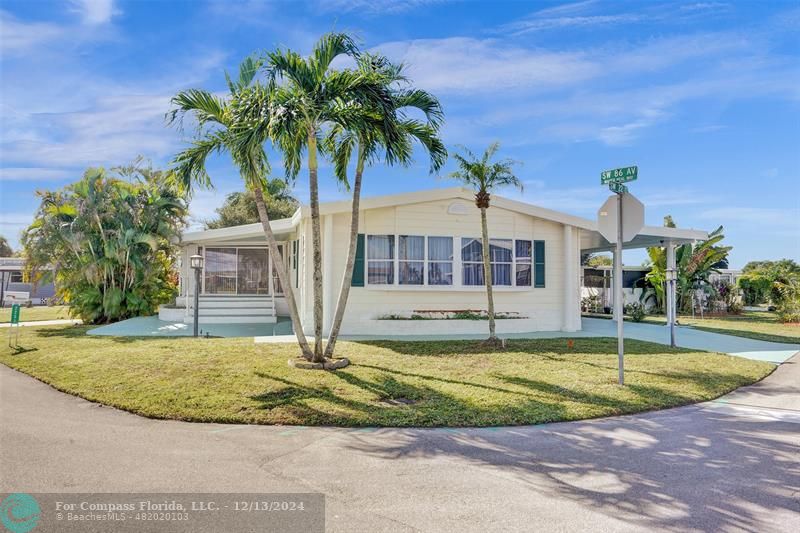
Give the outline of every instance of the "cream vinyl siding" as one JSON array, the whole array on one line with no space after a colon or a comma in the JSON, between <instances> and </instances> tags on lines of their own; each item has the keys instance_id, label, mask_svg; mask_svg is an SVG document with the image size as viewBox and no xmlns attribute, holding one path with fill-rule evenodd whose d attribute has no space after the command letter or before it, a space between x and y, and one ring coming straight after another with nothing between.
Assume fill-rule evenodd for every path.
<instances>
[{"instance_id":1,"label":"cream vinyl siding","mask_svg":"<svg viewBox=\"0 0 800 533\"><path fill-rule=\"evenodd\" d=\"M541 240L546 241L546 288L514 287L495 287L495 304L497 312L516 312L536 320L541 329L561 329L563 321L564 280L563 275L563 224L493 207L488 210L488 223L490 238ZM355 287L351 289L343 326L343 333L383 315L406 313L416 310L486 309L486 296L483 287L462 287L460 281L460 262L454 261L455 286L375 286ZM460 238L480 236L480 212L472 203L462 200L439 201L366 210L361 213L359 233L372 234L446 236L454 236L454 255L460 256ZM325 217L333 224L331 264L325 271L325 276L331 276L331 310L335 308L344 268L349 237L350 214L341 213ZM310 312L312 304L310 262L308 268L306 301ZM463 214L452 214L447 211L453 203L458 203ZM310 247L307 254L310 260Z\"/></svg>"}]
</instances>

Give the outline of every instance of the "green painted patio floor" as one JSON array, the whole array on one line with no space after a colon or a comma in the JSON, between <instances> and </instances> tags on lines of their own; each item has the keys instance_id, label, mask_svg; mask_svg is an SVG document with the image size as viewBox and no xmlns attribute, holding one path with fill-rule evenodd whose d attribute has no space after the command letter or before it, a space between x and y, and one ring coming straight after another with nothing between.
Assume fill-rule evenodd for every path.
<instances>
[{"instance_id":1,"label":"green painted patio floor","mask_svg":"<svg viewBox=\"0 0 800 533\"><path fill-rule=\"evenodd\" d=\"M193 325L180 322L171 322L159 320L157 316L133 318L89 330L87 333L91 335L131 337L172 337L193 336ZM278 322L273 324L256 323L238 324L199 324L201 334L216 337L248 337L282 335L291 335L293 331L289 317L278 317Z\"/></svg>"}]
</instances>

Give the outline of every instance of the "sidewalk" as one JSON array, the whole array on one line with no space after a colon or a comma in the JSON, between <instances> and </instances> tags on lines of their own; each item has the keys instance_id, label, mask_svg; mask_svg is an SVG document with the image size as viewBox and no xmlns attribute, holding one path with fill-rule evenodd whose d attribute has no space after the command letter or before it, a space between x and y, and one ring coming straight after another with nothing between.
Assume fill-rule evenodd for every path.
<instances>
[{"instance_id":1,"label":"sidewalk","mask_svg":"<svg viewBox=\"0 0 800 533\"><path fill-rule=\"evenodd\" d=\"M61 325L65 325L69 324L76 325L82 324L82 321L79 319L58 319L54 320L28 321L19 323L20 326L38 326ZM0 324L0 328L9 327L13 324L6 322Z\"/></svg>"}]
</instances>

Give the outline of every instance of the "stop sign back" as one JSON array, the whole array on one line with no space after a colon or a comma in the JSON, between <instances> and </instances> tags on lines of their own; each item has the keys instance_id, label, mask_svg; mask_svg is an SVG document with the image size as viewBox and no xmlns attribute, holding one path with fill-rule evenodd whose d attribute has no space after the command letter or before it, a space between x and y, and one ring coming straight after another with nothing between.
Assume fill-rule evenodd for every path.
<instances>
[{"instance_id":1,"label":"stop sign back","mask_svg":"<svg viewBox=\"0 0 800 533\"><path fill-rule=\"evenodd\" d=\"M621 198L623 211L622 222L623 242L629 242L640 232L644 225L644 205L630 193L611 195L601 207L598 212L598 232L611 243L616 243L617 239L617 228L618 214L617 203Z\"/></svg>"}]
</instances>

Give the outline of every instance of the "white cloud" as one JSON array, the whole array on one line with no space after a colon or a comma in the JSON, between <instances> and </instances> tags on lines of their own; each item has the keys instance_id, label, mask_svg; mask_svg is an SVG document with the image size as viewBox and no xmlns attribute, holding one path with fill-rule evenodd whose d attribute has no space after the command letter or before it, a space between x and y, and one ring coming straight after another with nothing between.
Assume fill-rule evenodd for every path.
<instances>
[{"instance_id":1,"label":"white cloud","mask_svg":"<svg viewBox=\"0 0 800 533\"><path fill-rule=\"evenodd\" d=\"M85 24L92 25L98 25L107 23L111 21L111 17L118 13L114 6L114 0L70 0L74 10L80 14Z\"/></svg>"},{"instance_id":2,"label":"white cloud","mask_svg":"<svg viewBox=\"0 0 800 533\"><path fill-rule=\"evenodd\" d=\"M418 86L430 91L479 94L491 93L499 89L524 89L528 91L574 84L598 75L597 66L586 58L586 54L579 52L550 52L506 45L495 39L477 39L466 37L455 37L442 39L427 39L384 43L375 49L395 60L400 60L408 66L408 75Z\"/></svg>"},{"instance_id":3,"label":"white cloud","mask_svg":"<svg viewBox=\"0 0 800 533\"><path fill-rule=\"evenodd\" d=\"M0 181L29 181L50 180L73 179L78 177L82 171L78 170L55 168L27 167L7 168L0 168Z\"/></svg>"},{"instance_id":4,"label":"white cloud","mask_svg":"<svg viewBox=\"0 0 800 533\"><path fill-rule=\"evenodd\" d=\"M64 36L65 28L55 24L43 22L24 22L4 11L0 10L0 46L0 50L3 54L24 52Z\"/></svg>"},{"instance_id":5,"label":"white cloud","mask_svg":"<svg viewBox=\"0 0 800 533\"><path fill-rule=\"evenodd\" d=\"M532 32L547 30L571 28L590 27L601 25L607 27L623 24L629 24L638 22L642 20L642 15L634 14L620 14L618 15L563 16L559 17L539 18L521 20L501 27L499 31L504 32L509 32L513 35L517 36Z\"/></svg>"},{"instance_id":6,"label":"white cloud","mask_svg":"<svg viewBox=\"0 0 800 533\"><path fill-rule=\"evenodd\" d=\"M35 68L37 61L50 64L50 54L45 61L34 56L23 62L12 62L7 68L12 79L15 72L26 72L32 63L33 71L25 87L2 81L3 100L0 106L4 126L0 133L0 162L12 170L1 170L3 179L57 179L65 169L83 169L90 165L109 165L125 163L140 155L153 159L157 165L162 164L181 146L180 134L165 124L165 114L170 110L170 98L183 87L203 84L210 73L220 73L225 54L215 50L202 50L187 59L172 60L172 69L146 79L129 81L103 78L93 71L90 75L70 51L64 51L46 72ZM48 169L41 173L28 167Z\"/></svg>"},{"instance_id":7,"label":"white cloud","mask_svg":"<svg viewBox=\"0 0 800 533\"><path fill-rule=\"evenodd\" d=\"M392 14L409 11L430 5L443 3L449 0L320 0L317 4L319 9L324 12L353 12L371 14Z\"/></svg>"}]
</instances>

